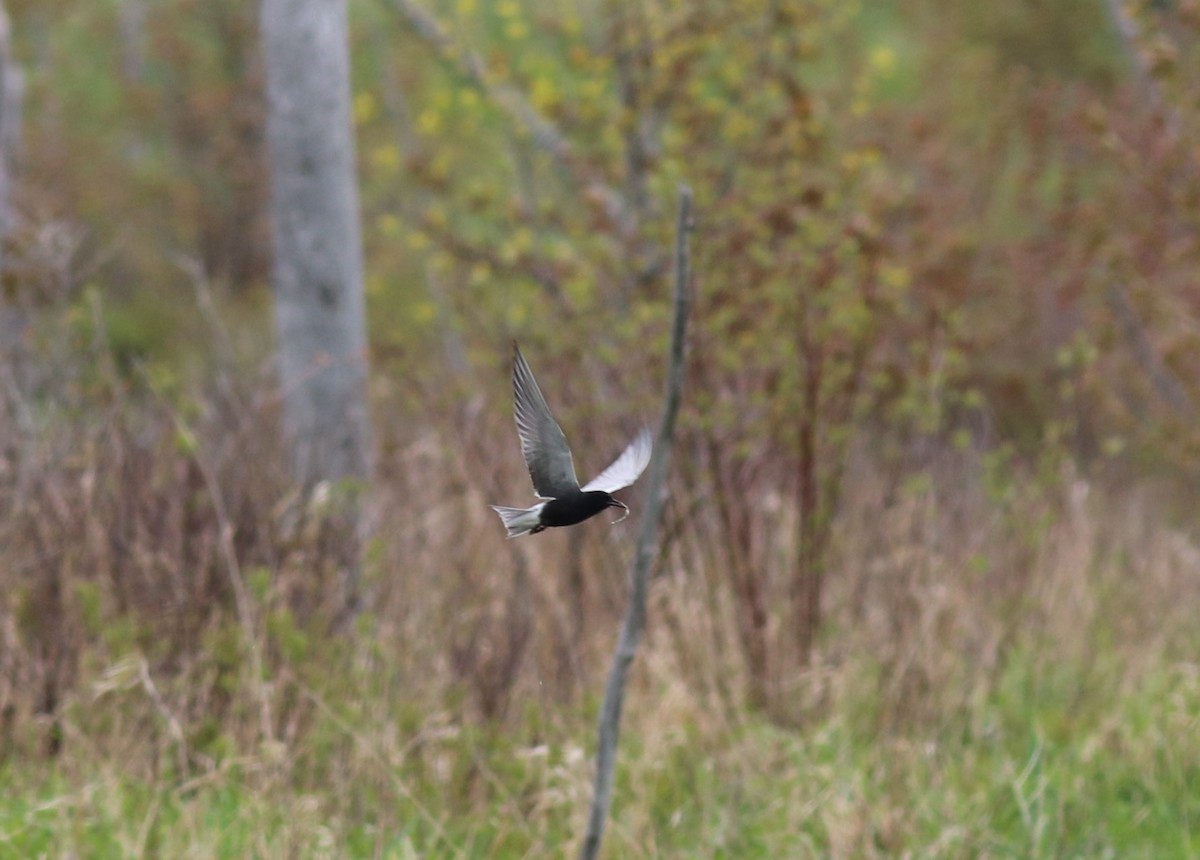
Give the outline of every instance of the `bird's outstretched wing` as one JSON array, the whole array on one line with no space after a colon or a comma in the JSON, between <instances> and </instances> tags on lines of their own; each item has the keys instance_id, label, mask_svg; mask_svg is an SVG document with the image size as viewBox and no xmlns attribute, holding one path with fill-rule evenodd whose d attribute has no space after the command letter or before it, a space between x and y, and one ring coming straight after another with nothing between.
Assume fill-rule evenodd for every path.
<instances>
[{"instance_id":1,"label":"bird's outstretched wing","mask_svg":"<svg viewBox=\"0 0 1200 860\"><path fill-rule=\"evenodd\" d=\"M644 428L626 448L619 457L596 477L583 487L583 491L603 491L611 493L630 485L639 477L649 462L653 445L650 429Z\"/></svg>"},{"instance_id":2,"label":"bird's outstretched wing","mask_svg":"<svg viewBox=\"0 0 1200 860\"><path fill-rule=\"evenodd\" d=\"M572 454L562 430L553 418L533 375L518 346L514 343L514 359L513 378L516 424L521 445L536 495L541 498L558 498L579 488L574 468Z\"/></svg>"}]
</instances>

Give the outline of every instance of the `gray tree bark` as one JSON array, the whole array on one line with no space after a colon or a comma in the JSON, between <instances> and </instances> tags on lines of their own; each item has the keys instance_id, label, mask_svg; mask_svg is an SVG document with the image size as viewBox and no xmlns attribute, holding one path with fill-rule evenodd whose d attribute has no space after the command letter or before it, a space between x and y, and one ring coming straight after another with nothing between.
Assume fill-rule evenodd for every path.
<instances>
[{"instance_id":1,"label":"gray tree bark","mask_svg":"<svg viewBox=\"0 0 1200 860\"><path fill-rule=\"evenodd\" d=\"M7 241L15 226L15 221L11 201L12 177L20 144L24 78L23 71L12 57L10 23L5 3L0 0L0 275L9 267ZM0 290L0 349L17 351L21 349L27 325L26 313L18 301L5 290Z\"/></svg>"},{"instance_id":2,"label":"gray tree bark","mask_svg":"<svg viewBox=\"0 0 1200 860\"><path fill-rule=\"evenodd\" d=\"M24 74L12 57L10 23L5 3L0 0L0 244L6 239L13 226L10 196L11 177L21 136L21 113L24 89ZM4 262L0 257L0 269Z\"/></svg>"},{"instance_id":3,"label":"gray tree bark","mask_svg":"<svg viewBox=\"0 0 1200 860\"><path fill-rule=\"evenodd\" d=\"M347 6L345 0L263 0L261 10L268 106L267 139L271 165L275 314L285 425L296 479L310 487L321 481L366 477L370 464L370 438L366 388L367 366L362 256L349 73Z\"/></svg>"}]
</instances>

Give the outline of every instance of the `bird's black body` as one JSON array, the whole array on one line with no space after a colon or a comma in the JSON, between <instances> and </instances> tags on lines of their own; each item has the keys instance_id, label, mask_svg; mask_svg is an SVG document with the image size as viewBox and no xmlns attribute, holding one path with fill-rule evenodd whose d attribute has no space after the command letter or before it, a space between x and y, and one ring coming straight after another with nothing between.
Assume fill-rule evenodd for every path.
<instances>
[{"instance_id":1,"label":"bird's black body","mask_svg":"<svg viewBox=\"0 0 1200 860\"><path fill-rule=\"evenodd\" d=\"M535 494L544 501L527 509L492 505L503 522L509 537L538 533L549 527L569 526L582 522L611 507L622 508L628 516L629 509L625 504L613 498L612 493L632 484L649 463L653 441L648 430L644 428L626 448L622 454L597 476L581 487L575 472L572 453L563 432L552 416L530 368L514 342L513 383L516 426Z\"/></svg>"},{"instance_id":2,"label":"bird's black body","mask_svg":"<svg viewBox=\"0 0 1200 860\"><path fill-rule=\"evenodd\" d=\"M580 523L611 507L627 508L624 504L614 499L610 493L602 491L580 492L549 500L540 512L539 525L532 529L532 533L537 533L548 527L563 527Z\"/></svg>"}]
</instances>

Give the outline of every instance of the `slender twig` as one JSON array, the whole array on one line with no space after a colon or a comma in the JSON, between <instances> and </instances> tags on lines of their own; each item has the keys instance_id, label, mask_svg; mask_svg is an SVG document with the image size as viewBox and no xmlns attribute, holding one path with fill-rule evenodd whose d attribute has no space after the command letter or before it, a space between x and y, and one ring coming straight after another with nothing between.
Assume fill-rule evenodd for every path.
<instances>
[{"instance_id":1,"label":"slender twig","mask_svg":"<svg viewBox=\"0 0 1200 860\"><path fill-rule=\"evenodd\" d=\"M436 50L441 58L459 72L473 86L500 105L518 125L529 133L539 147L559 160L567 160L570 146L565 136L548 120L537 112L515 89L496 83L479 55L471 50L457 50L454 40L435 17L414 0L392 0L392 5L422 39Z\"/></svg>"},{"instance_id":2,"label":"slender twig","mask_svg":"<svg viewBox=\"0 0 1200 860\"><path fill-rule=\"evenodd\" d=\"M1119 283L1111 282L1107 285L1106 294L1108 303L1126 338L1137 363L1149 379L1154 389L1178 417L1189 420L1194 419L1197 413L1196 405L1190 398L1186 387L1179 378L1159 356L1145 331L1145 327L1133 306L1126 292Z\"/></svg>"},{"instance_id":3,"label":"slender twig","mask_svg":"<svg viewBox=\"0 0 1200 860\"><path fill-rule=\"evenodd\" d=\"M1164 98L1160 86L1153 73L1149 60L1141 45L1142 35L1138 22L1126 6L1124 0L1105 0L1104 5L1106 13L1132 69L1135 83L1140 92L1146 99L1152 108L1162 112L1169 128L1174 133L1179 127L1178 117L1173 107Z\"/></svg>"},{"instance_id":4,"label":"slender twig","mask_svg":"<svg viewBox=\"0 0 1200 860\"><path fill-rule=\"evenodd\" d=\"M680 187L675 259L674 312L663 411L646 484L646 501L630 572L630 599L609 674L599 721L594 789L587 830L579 855L584 860L597 857L609 811L626 677L644 627L647 589L651 564L656 554L658 528L664 500L668 462L685 373L684 353L687 315L690 303L688 284L688 234L691 228L692 191L685 185Z\"/></svg>"},{"instance_id":5,"label":"slender twig","mask_svg":"<svg viewBox=\"0 0 1200 860\"><path fill-rule=\"evenodd\" d=\"M169 736L175 748L178 778L183 779L188 772L187 742L181 724L154 683L147 660L143 657L138 661L139 680L143 689L166 724Z\"/></svg>"},{"instance_id":6,"label":"slender twig","mask_svg":"<svg viewBox=\"0 0 1200 860\"><path fill-rule=\"evenodd\" d=\"M183 439L206 487L218 527L218 551L224 564L234 597L235 610L244 641L242 645L248 660L253 687L258 697L260 728L262 740L274 741L270 688L265 678L264 669L254 618L250 594L241 569L233 539L235 528L228 514L217 473L207 458L202 454L191 429L180 415L152 384L144 367L138 365L137 370L174 425L179 436Z\"/></svg>"},{"instance_id":7,"label":"slender twig","mask_svg":"<svg viewBox=\"0 0 1200 860\"><path fill-rule=\"evenodd\" d=\"M503 82L490 72L481 56L470 49L459 49L454 38L441 23L416 0L391 0L391 5L417 35L435 50L442 62L452 68L480 93L503 111L514 125L529 135L537 148L549 154L553 159L603 203L607 214L625 234L632 233L634 226L630 214L630 204L620 192L601 177L597 171L588 168L576 157L565 133L552 121L537 110L517 88Z\"/></svg>"}]
</instances>

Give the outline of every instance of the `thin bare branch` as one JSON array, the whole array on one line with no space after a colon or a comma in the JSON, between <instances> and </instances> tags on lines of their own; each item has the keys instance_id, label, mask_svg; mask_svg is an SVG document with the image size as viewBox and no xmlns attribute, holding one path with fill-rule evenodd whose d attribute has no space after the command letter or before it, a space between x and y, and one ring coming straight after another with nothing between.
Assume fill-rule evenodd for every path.
<instances>
[{"instance_id":1,"label":"thin bare branch","mask_svg":"<svg viewBox=\"0 0 1200 860\"><path fill-rule=\"evenodd\" d=\"M546 152L593 195L604 203L606 214L626 233L631 233L635 227L629 204L622 194L590 170L586 170L573 155L572 148L567 136L552 122L535 109L517 88L494 80L482 58L469 48L458 49L453 38L435 17L413 0L391 0L391 5L418 36L435 50L441 60L453 68L483 95L503 110L515 125L529 135L537 148Z\"/></svg>"},{"instance_id":2,"label":"thin bare branch","mask_svg":"<svg viewBox=\"0 0 1200 860\"><path fill-rule=\"evenodd\" d=\"M1192 419L1197 415L1197 408L1183 383L1160 358L1145 331L1145 327L1124 290L1119 284L1113 282L1108 285L1106 291L1109 306L1127 339L1135 360L1152 384L1154 389L1178 417Z\"/></svg>"},{"instance_id":3,"label":"thin bare branch","mask_svg":"<svg viewBox=\"0 0 1200 860\"><path fill-rule=\"evenodd\" d=\"M594 860L599 850L610 805L624 691L629 667L634 657L645 623L646 595L651 565L656 554L658 530L665 496L665 484L671 447L685 374L686 321L690 304L688 235L692 225L692 191L685 185L680 187L675 258L674 312L663 411L647 479L646 501L630 573L630 599L609 674L599 720L594 789L587 830L580 854L581 860Z\"/></svg>"},{"instance_id":4,"label":"thin bare branch","mask_svg":"<svg viewBox=\"0 0 1200 860\"><path fill-rule=\"evenodd\" d=\"M248 661L253 688L257 694L261 737L268 742L274 742L273 719L271 715L271 694L264 670L260 644L256 629L251 597L241 567L233 540L235 529L227 510L218 477L209 460L203 455L192 431L177 411L166 401L152 384L144 368L140 364L137 368L143 379L175 426L181 438L185 440L207 490L218 526L218 549L226 571L234 597L235 610L244 640L241 644Z\"/></svg>"}]
</instances>

